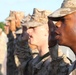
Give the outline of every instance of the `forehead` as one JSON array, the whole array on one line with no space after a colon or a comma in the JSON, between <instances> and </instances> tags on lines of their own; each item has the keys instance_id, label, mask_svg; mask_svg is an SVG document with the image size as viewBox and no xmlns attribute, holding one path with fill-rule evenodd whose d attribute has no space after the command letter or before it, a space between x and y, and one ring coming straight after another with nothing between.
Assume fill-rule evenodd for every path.
<instances>
[{"instance_id":1,"label":"forehead","mask_svg":"<svg viewBox=\"0 0 76 75\"><path fill-rule=\"evenodd\" d=\"M7 20L6 23L11 23L13 21L11 20Z\"/></svg>"},{"instance_id":2,"label":"forehead","mask_svg":"<svg viewBox=\"0 0 76 75\"><path fill-rule=\"evenodd\" d=\"M8 21L4 21L6 22L10 22L10 20L6 20Z\"/></svg>"},{"instance_id":3,"label":"forehead","mask_svg":"<svg viewBox=\"0 0 76 75\"><path fill-rule=\"evenodd\" d=\"M29 29L32 28L30 29L37 28L41 27L41 28L45 25L26 25L21 27Z\"/></svg>"},{"instance_id":4,"label":"forehead","mask_svg":"<svg viewBox=\"0 0 76 75\"><path fill-rule=\"evenodd\" d=\"M64 19L72 20L76 20L76 13L74 13L64 16Z\"/></svg>"}]
</instances>

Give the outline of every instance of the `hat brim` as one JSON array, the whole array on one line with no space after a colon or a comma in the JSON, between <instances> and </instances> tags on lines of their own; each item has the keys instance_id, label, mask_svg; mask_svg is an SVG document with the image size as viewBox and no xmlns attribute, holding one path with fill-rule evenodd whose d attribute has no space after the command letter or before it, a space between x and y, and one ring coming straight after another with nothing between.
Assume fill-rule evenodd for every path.
<instances>
[{"instance_id":1,"label":"hat brim","mask_svg":"<svg viewBox=\"0 0 76 75\"><path fill-rule=\"evenodd\" d=\"M35 21L31 21L27 22L21 25L27 27L28 28L32 27L36 27L42 25L41 23Z\"/></svg>"},{"instance_id":2,"label":"hat brim","mask_svg":"<svg viewBox=\"0 0 76 75\"><path fill-rule=\"evenodd\" d=\"M8 17L4 20L9 21L10 21L16 18L11 16L9 17Z\"/></svg>"},{"instance_id":3,"label":"hat brim","mask_svg":"<svg viewBox=\"0 0 76 75\"><path fill-rule=\"evenodd\" d=\"M48 17L53 18L57 18L65 16L74 12L76 12L76 8L61 8L57 10L48 16Z\"/></svg>"},{"instance_id":4,"label":"hat brim","mask_svg":"<svg viewBox=\"0 0 76 75\"><path fill-rule=\"evenodd\" d=\"M13 19L11 17L7 17L5 20L8 21Z\"/></svg>"},{"instance_id":5,"label":"hat brim","mask_svg":"<svg viewBox=\"0 0 76 75\"><path fill-rule=\"evenodd\" d=\"M22 29L19 29L19 30L14 33L16 34L22 34Z\"/></svg>"}]
</instances>

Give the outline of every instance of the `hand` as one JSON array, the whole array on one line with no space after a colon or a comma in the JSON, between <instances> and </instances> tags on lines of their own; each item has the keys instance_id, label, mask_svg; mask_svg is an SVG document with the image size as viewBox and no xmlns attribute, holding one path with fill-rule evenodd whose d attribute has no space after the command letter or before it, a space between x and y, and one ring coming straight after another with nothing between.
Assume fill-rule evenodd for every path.
<instances>
[{"instance_id":1,"label":"hand","mask_svg":"<svg viewBox=\"0 0 76 75\"><path fill-rule=\"evenodd\" d=\"M55 38L55 27L54 23L50 20L48 20L49 33L49 47L55 46L57 44L57 40Z\"/></svg>"},{"instance_id":2,"label":"hand","mask_svg":"<svg viewBox=\"0 0 76 75\"><path fill-rule=\"evenodd\" d=\"M28 40L29 36L30 35L26 32L22 34L22 40Z\"/></svg>"}]
</instances>

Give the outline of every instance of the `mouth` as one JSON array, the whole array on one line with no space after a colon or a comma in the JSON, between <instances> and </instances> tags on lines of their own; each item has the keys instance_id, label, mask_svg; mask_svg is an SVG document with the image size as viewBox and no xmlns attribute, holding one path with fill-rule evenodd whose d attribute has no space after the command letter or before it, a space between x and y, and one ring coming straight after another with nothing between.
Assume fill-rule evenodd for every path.
<instances>
[{"instance_id":1,"label":"mouth","mask_svg":"<svg viewBox=\"0 0 76 75\"><path fill-rule=\"evenodd\" d=\"M58 39L59 39L60 35L60 33L56 31L55 32L55 38Z\"/></svg>"},{"instance_id":2,"label":"mouth","mask_svg":"<svg viewBox=\"0 0 76 75\"><path fill-rule=\"evenodd\" d=\"M31 42L32 36L29 36L29 42L31 45Z\"/></svg>"},{"instance_id":3,"label":"mouth","mask_svg":"<svg viewBox=\"0 0 76 75\"><path fill-rule=\"evenodd\" d=\"M33 38L30 34L29 36L29 39Z\"/></svg>"}]
</instances>

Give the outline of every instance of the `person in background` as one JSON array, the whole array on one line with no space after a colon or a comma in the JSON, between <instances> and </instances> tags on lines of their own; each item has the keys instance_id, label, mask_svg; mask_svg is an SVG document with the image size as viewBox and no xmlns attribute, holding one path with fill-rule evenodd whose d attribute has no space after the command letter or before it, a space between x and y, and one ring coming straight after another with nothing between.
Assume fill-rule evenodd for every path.
<instances>
[{"instance_id":1,"label":"person in background","mask_svg":"<svg viewBox=\"0 0 76 75\"><path fill-rule=\"evenodd\" d=\"M4 30L7 35L8 39L7 48L7 75L15 75L15 69L17 68L15 63L14 54L15 47L14 43L14 39L16 39L16 36L15 31L21 28L20 21L18 17L17 18L17 13L14 11L10 11L10 13L9 17L6 18L5 21L6 19L5 29L6 30Z\"/></svg>"},{"instance_id":2,"label":"person in background","mask_svg":"<svg viewBox=\"0 0 76 75\"><path fill-rule=\"evenodd\" d=\"M28 62L30 59L35 58L38 54L39 53L36 46L35 45L29 44L29 39L28 41L29 36L26 31L25 27L22 27L22 28L18 30L14 33L16 34L16 39L14 40L15 48L14 54L15 60L15 62L18 68L17 68L16 72L19 72L21 70L20 67L22 64L23 63L26 61ZM30 20L31 16L32 15L28 15L24 17L21 22L25 22L26 20L26 22ZM24 66L24 68L26 64L27 65L26 63Z\"/></svg>"},{"instance_id":3,"label":"person in background","mask_svg":"<svg viewBox=\"0 0 76 75\"><path fill-rule=\"evenodd\" d=\"M2 75L7 75L6 72L7 66L6 68L7 56L7 44L8 40L7 36L1 28L0 29L0 60L1 70L0 68Z\"/></svg>"}]
</instances>

